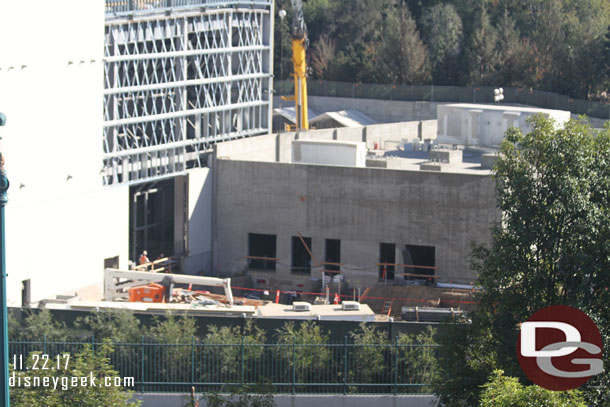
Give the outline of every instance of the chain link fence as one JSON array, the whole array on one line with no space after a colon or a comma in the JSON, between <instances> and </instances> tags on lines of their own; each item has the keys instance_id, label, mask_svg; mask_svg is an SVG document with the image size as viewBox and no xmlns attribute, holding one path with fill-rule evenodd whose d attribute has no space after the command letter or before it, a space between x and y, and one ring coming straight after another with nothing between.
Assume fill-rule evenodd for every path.
<instances>
[{"instance_id":1,"label":"chain link fence","mask_svg":"<svg viewBox=\"0 0 610 407\"><path fill-rule=\"evenodd\" d=\"M308 94L314 96L374 99L406 101L422 101L446 103L494 103L494 87L468 87L446 86L419 86L376 84L337 82L333 81L308 80ZM504 100L500 103L507 104L519 104L548 109L566 110L576 114L603 119L610 120L610 104L570 98L569 96L561 95L554 93L527 89L503 88ZM290 80L274 81L275 95L289 95L294 93L294 82Z\"/></svg>"}]
</instances>

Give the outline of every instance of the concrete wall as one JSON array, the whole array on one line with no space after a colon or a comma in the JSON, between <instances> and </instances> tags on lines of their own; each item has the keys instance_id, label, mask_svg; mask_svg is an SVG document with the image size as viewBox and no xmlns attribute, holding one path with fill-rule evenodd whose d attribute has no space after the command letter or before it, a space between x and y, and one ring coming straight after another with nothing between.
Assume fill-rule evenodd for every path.
<instances>
[{"instance_id":1,"label":"concrete wall","mask_svg":"<svg viewBox=\"0 0 610 407\"><path fill-rule=\"evenodd\" d=\"M438 401L438 397L431 395L403 395L399 396L385 395L349 395L330 394L326 395L278 395L274 396L274 402L277 407L303 407L322 406L345 407L368 407L372 406L379 407L432 407L437 405ZM190 402L190 395L180 394L148 393L143 394L135 394L132 400L138 400L142 401L141 407L182 407L186 405ZM199 407L206 407L205 399L199 400Z\"/></svg>"},{"instance_id":2,"label":"concrete wall","mask_svg":"<svg viewBox=\"0 0 610 407\"><path fill-rule=\"evenodd\" d=\"M291 162L295 163L333 165L346 166L365 167L366 147L364 142L336 141L298 139L292 142L292 157Z\"/></svg>"},{"instance_id":3,"label":"concrete wall","mask_svg":"<svg viewBox=\"0 0 610 407\"><path fill-rule=\"evenodd\" d=\"M222 158L229 158L238 160L259 161L276 161L276 135L270 134L254 137L230 141L219 143L214 145L215 155Z\"/></svg>"},{"instance_id":4,"label":"concrete wall","mask_svg":"<svg viewBox=\"0 0 610 407\"><path fill-rule=\"evenodd\" d=\"M219 272L228 275L245 270L248 251L248 233L277 234L277 256L280 260L276 272L251 272L253 279L265 279L268 285L286 288L315 288L319 286L320 269L313 269L310 276L290 273L291 253L291 236L312 237L312 251L317 261L323 261L325 238L341 239L341 259L346 277L352 287L365 287L376 282L378 277L379 243L384 242L397 244L397 262L401 262L400 250L407 244L435 246L437 274L442 280L469 284L475 275L469 270L467 258L471 241L486 242L490 240L489 224L498 218L495 202L493 181L489 175L474 175L327 166L221 160L215 162L216 201L215 266Z\"/></svg>"},{"instance_id":5,"label":"concrete wall","mask_svg":"<svg viewBox=\"0 0 610 407\"><path fill-rule=\"evenodd\" d=\"M418 102L405 101L347 98L308 96L309 107L320 112L355 109L365 114L378 122L382 123L412 121L434 119L436 118L436 106L440 104L435 102L417 101ZM280 98L275 98L274 102L281 103Z\"/></svg>"},{"instance_id":6,"label":"concrete wall","mask_svg":"<svg viewBox=\"0 0 610 407\"><path fill-rule=\"evenodd\" d=\"M358 127L354 128L346 127L336 128L336 139L343 141L352 141L359 142L365 140L364 127Z\"/></svg>"},{"instance_id":7,"label":"concrete wall","mask_svg":"<svg viewBox=\"0 0 610 407\"><path fill-rule=\"evenodd\" d=\"M209 168L191 169L188 174L188 221L187 256L184 262L184 271L188 274L208 274L211 266L212 234L212 199L213 189L211 172Z\"/></svg>"},{"instance_id":8,"label":"concrete wall","mask_svg":"<svg viewBox=\"0 0 610 407\"><path fill-rule=\"evenodd\" d=\"M3 128L3 149L6 159L6 168L11 184L6 212L6 237L9 304L21 304L21 280L31 279L32 301L85 287L90 287L103 279L104 259L119 256L120 267L127 267L128 251L128 187L103 188L100 172L102 165L102 143L104 19L104 2L100 0L87 1L67 0L60 5L48 2L4 2L0 19L0 110L7 115L7 125Z\"/></svg>"},{"instance_id":9,"label":"concrete wall","mask_svg":"<svg viewBox=\"0 0 610 407\"><path fill-rule=\"evenodd\" d=\"M381 149L395 149L398 145L397 143L403 140L410 140L419 136L419 121L407 122L375 125L367 126L365 129L367 147L370 149L374 148L376 143Z\"/></svg>"}]
</instances>

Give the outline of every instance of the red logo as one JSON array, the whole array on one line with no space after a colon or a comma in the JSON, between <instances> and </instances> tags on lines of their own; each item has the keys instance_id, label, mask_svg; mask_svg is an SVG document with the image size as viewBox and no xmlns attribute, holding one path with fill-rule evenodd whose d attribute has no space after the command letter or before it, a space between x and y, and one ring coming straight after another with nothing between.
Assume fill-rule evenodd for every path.
<instances>
[{"instance_id":1,"label":"red logo","mask_svg":"<svg viewBox=\"0 0 610 407\"><path fill-rule=\"evenodd\" d=\"M531 381L540 386L550 390L561 391L573 389L581 386L589 380L592 376L603 372L602 354L603 350L602 337L596 325L584 312L569 306L551 306L542 309L533 314L527 321L521 324L521 330L517 343L517 353L520 365L524 372Z\"/></svg>"}]
</instances>

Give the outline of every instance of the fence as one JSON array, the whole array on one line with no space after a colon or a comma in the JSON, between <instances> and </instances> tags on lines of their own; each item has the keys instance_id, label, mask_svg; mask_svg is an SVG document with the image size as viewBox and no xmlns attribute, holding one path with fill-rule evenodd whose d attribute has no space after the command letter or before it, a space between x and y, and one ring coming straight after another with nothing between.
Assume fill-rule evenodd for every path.
<instances>
[{"instance_id":1,"label":"fence","mask_svg":"<svg viewBox=\"0 0 610 407\"><path fill-rule=\"evenodd\" d=\"M209 344L197 343L194 338L190 344L171 344L149 343L143 340L139 343L113 343L114 351L110 357L111 364L121 377L133 377L136 385L135 390L141 392L188 392L193 386L198 391L219 391L246 385L253 386L260 384L272 387L274 393L389 393L394 394L417 393L431 393L431 382L436 370L436 356L438 345L402 344L397 340L392 343L363 345L350 343L347 338L341 343L317 344L259 344L247 343L247 337L241 337L241 343ZM57 355L78 353L86 344L95 347L100 344L93 341L87 342L9 342L9 354L26 356L32 352L41 352L53 360Z\"/></svg>"},{"instance_id":2,"label":"fence","mask_svg":"<svg viewBox=\"0 0 610 407\"><path fill-rule=\"evenodd\" d=\"M430 85L422 86L352 83L328 81L310 80L308 84L308 94L314 96L376 99L406 101L415 101L469 103L494 103L494 87L473 87L439 86ZM526 89L508 88L503 88L504 99L501 103L510 104L521 104L550 109L566 110L576 114L580 114L603 119L610 119L610 104L596 102L571 98L567 96L549 92ZM294 83L291 79L283 81L275 81L274 86L276 95L286 95L293 94Z\"/></svg>"}]
</instances>

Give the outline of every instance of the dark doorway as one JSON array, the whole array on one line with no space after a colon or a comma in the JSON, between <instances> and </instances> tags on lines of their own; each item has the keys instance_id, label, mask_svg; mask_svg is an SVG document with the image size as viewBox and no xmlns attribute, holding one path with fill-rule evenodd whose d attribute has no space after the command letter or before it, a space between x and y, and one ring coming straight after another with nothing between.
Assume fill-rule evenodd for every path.
<instances>
[{"instance_id":1,"label":"dark doorway","mask_svg":"<svg viewBox=\"0 0 610 407\"><path fill-rule=\"evenodd\" d=\"M392 243L380 243L379 256L379 263L388 263L389 265L380 264L379 269L379 280L394 280L395 271L395 267L394 265L395 261L396 245Z\"/></svg>"},{"instance_id":2,"label":"dark doorway","mask_svg":"<svg viewBox=\"0 0 610 407\"><path fill-rule=\"evenodd\" d=\"M405 265L424 266L423 268L415 267L404 267L404 273L425 276L434 276L434 271L433 267L435 266L435 247L431 246L406 245L403 254L403 260ZM405 279L422 279L415 276L410 276L404 275ZM425 281L429 281L429 278L424 278Z\"/></svg>"},{"instance_id":3,"label":"dark doorway","mask_svg":"<svg viewBox=\"0 0 610 407\"><path fill-rule=\"evenodd\" d=\"M174 178L130 187L130 259L136 263L141 253L146 249L149 259L154 259L163 253L165 257L174 255Z\"/></svg>"},{"instance_id":4,"label":"dark doorway","mask_svg":"<svg viewBox=\"0 0 610 407\"><path fill-rule=\"evenodd\" d=\"M274 271L276 270L276 264L275 260L270 260L276 258L276 235L249 233L248 236L248 256L253 257L259 257L257 258L248 258L248 267L253 270Z\"/></svg>"},{"instance_id":5,"label":"dark doorway","mask_svg":"<svg viewBox=\"0 0 610 407\"><path fill-rule=\"evenodd\" d=\"M341 241L338 239L325 239L325 262L330 263L341 263ZM325 269L329 271L340 271L340 266L332 264L326 264Z\"/></svg>"},{"instance_id":6,"label":"dark doorway","mask_svg":"<svg viewBox=\"0 0 610 407\"><path fill-rule=\"evenodd\" d=\"M302 241L300 236L292 236L292 252L291 271L295 273L310 274L311 272L311 256L309 252L311 249L311 243L312 239L309 237L302 237ZM306 244L304 246L303 242ZM307 249L305 246L307 244Z\"/></svg>"}]
</instances>

